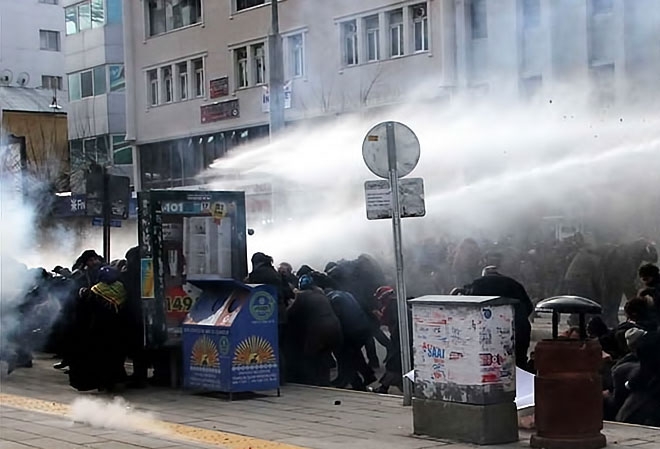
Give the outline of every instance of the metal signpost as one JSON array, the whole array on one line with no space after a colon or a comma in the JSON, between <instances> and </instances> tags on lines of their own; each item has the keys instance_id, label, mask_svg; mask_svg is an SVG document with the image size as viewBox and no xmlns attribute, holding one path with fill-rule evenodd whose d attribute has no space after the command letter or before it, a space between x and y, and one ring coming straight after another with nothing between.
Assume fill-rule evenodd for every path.
<instances>
[{"instance_id":1,"label":"metal signpost","mask_svg":"<svg viewBox=\"0 0 660 449\"><path fill-rule=\"evenodd\" d=\"M363 143L362 151L364 160L368 168L376 175L389 181L391 196L392 219L396 270L396 288L398 304L398 316L403 374L411 371L411 347L409 335L409 329L407 299L404 276L404 270L401 229L401 210L399 178L407 176L417 165L420 155L420 146L416 135L406 126L398 122L382 122L372 128L367 134ZM409 406L412 402L412 384L403 380L404 406Z\"/></svg>"}]
</instances>

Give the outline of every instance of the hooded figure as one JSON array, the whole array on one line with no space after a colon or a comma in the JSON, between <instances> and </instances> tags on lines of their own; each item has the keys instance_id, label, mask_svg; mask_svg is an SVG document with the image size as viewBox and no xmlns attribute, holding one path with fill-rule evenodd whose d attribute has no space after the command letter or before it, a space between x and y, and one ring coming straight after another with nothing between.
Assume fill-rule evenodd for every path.
<instances>
[{"instance_id":1,"label":"hooded figure","mask_svg":"<svg viewBox=\"0 0 660 449\"><path fill-rule=\"evenodd\" d=\"M330 304L329 300L314 283L313 279L309 274L301 277L295 299L287 311L289 342L287 349L289 364L287 373L289 380L309 385L330 386L330 364L332 353L342 346L342 330L341 325Z\"/></svg>"},{"instance_id":2,"label":"hooded figure","mask_svg":"<svg viewBox=\"0 0 660 449\"><path fill-rule=\"evenodd\" d=\"M293 293L284 279L275 269L273 265L273 258L261 252L256 252L251 259L253 269L246 279L246 283L253 284L265 284L270 285L276 288L278 296L278 316L280 325L286 324L286 309L290 301L293 297Z\"/></svg>"},{"instance_id":3,"label":"hooded figure","mask_svg":"<svg viewBox=\"0 0 660 449\"><path fill-rule=\"evenodd\" d=\"M602 303L603 311L602 315L609 326L615 326L618 321L618 311L624 294L628 300L635 297L637 293L635 283L640 265L644 263L656 263L658 259L658 253L654 244L645 239L639 239L633 242L612 246L607 246L606 250L602 252L603 260L604 285Z\"/></svg>"},{"instance_id":4,"label":"hooded figure","mask_svg":"<svg viewBox=\"0 0 660 449\"><path fill-rule=\"evenodd\" d=\"M636 355L639 361L639 370L634 372L624 385L631 392L616 415L616 421L649 426L660 426L660 335L656 332L650 332L637 328L633 328L626 331L625 335L626 341L632 353Z\"/></svg>"},{"instance_id":5,"label":"hooded figure","mask_svg":"<svg viewBox=\"0 0 660 449\"><path fill-rule=\"evenodd\" d=\"M89 289L81 289L76 315L77 338L69 362L69 378L71 386L80 391L86 391L95 389L112 391L117 383L124 380L126 374L123 366L125 358L125 328L120 314L126 300L126 289L120 281L120 273L107 265L99 269L99 281Z\"/></svg>"}]
</instances>

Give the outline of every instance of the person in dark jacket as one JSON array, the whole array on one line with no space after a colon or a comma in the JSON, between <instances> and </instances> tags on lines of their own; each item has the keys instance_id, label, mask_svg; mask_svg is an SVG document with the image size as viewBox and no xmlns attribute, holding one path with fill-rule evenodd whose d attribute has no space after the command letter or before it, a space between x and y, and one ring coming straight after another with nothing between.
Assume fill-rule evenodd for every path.
<instances>
[{"instance_id":1,"label":"person in dark jacket","mask_svg":"<svg viewBox=\"0 0 660 449\"><path fill-rule=\"evenodd\" d=\"M385 367L386 371L379 381L381 385L373 390L375 393L387 394L391 385L403 390L403 374L398 311L399 306L395 290L389 286L382 286L377 289L374 295L378 305L378 309L376 315L379 319L380 324L387 326L390 333L390 342L385 360ZM409 323L412 323L412 311L408 306ZM408 329L411 333L409 342L412 341L412 329Z\"/></svg>"},{"instance_id":2,"label":"person in dark jacket","mask_svg":"<svg viewBox=\"0 0 660 449\"><path fill-rule=\"evenodd\" d=\"M660 335L656 332L648 332L639 328L628 329L625 335L627 343L632 353L636 355L639 361L639 370L635 371L624 385L631 392L616 415L616 421L649 426L660 426Z\"/></svg>"},{"instance_id":3,"label":"person in dark jacket","mask_svg":"<svg viewBox=\"0 0 660 449\"><path fill-rule=\"evenodd\" d=\"M300 288L287 311L288 326L290 338L286 349L289 361L287 375L289 381L311 385L322 386L330 386L330 370L332 353L341 348L343 341L341 324L334 312L329 300L320 288L314 285L313 281L309 275L304 275L300 281Z\"/></svg>"},{"instance_id":4,"label":"person in dark jacket","mask_svg":"<svg viewBox=\"0 0 660 449\"><path fill-rule=\"evenodd\" d=\"M646 264L639 267L638 274L641 282L644 284L643 295L641 294L638 296L646 296L650 298L653 303L654 314L657 326L660 326L660 268L653 264Z\"/></svg>"},{"instance_id":5,"label":"person in dark jacket","mask_svg":"<svg viewBox=\"0 0 660 449\"><path fill-rule=\"evenodd\" d=\"M274 267L273 262L273 258L261 252L256 252L251 259L253 269L246 279L246 283L253 284L265 284L270 285L276 288L278 296L278 310L279 324L283 326L286 322L286 309L291 299L295 296L287 283Z\"/></svg>"},{"instance_id":6,"label":"person in dark jacket","mask_svg":"<svg viewBox=\"0 0 660 449\"><path fill-rule=\"evenodd\" d=\"M278 297L278 328L280 352L280 379L285 382L288 362L286 355L289 337L287 329L287 309L291 300L294 298L294 294L287 283L274 267L272 257L260 252L256 252L251 259L253 269L246 279L246 283L251 284L265 284L273 286L276 289Z\"/></svg>"},{"instance_id":7,"label":"person in dark jacket","mask_svg":"<svg viewBox=\"0 0 660 449\"><path fill-rule=\"evenodd\" d=\"M81 288L79 304L76 316L78 327L81 331L70 360L70 370L69 375L70 385L80 391L88 391L94 389L112 391L117 383L125 379L124 362L125 358L124 347L125 340L121 317L122 309L126 300L126 290L120 279L120 273L110 267L106 266L99 269L99 282L89 289Z\"/></svg>"},{"instance_id":8,"label":"person in dark jacket","mask_svg":"<svg viewBox=\"0 0 660 449\"><path fill-rule=\"evenodd\" d=\"M518 282L511 278L498 273L496 267L491 266L485 268L482 273L482 277L475 280L470 284L463 288L464 295L481 296L498 296L519 300L514 306L516 366L524 370L528 369L528 351L531 339L531 325L529 318L534 309L532 302L523 286Z\"/></svg>"},{"instance_id":9,"label":"person in dark jacket","mask_svg":"<svg viewBox=\"0 0 660 449\"><path fill-rule=\"evenodd\" d=\"M628 353L615 363L611 370L612 386L611 392L606 392L604 400L604 420L615 420L616 416L630 394L630 390L626 387L626 383L639 369L639 361L636 355L632 353Z\"/></svg>"},{"instance_id":10,"label":"person in dark jacket","mask_svg":"<svg viewBox=\"0 0 660 449\"><path fill-rule=\"evenodd\" d=\"M333 309L341 324L343 335L343 344L340 350L336 352L339 374L333 385L344 389L350 384L354 390L365 391L367 386L376 380L375 374L366 362L361 349L371 334L371 327L369 319L355 298L349 292L329 289L326 292Z\"/></svg>"}]
</instances>

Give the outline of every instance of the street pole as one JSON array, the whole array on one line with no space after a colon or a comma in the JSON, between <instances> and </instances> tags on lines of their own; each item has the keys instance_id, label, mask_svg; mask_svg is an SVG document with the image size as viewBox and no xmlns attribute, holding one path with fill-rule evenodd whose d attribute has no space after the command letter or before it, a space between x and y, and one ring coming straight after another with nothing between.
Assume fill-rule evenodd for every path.
<instances>
[{"instance_id":1,"label":"street pole","mask_svg":"<svg viewBox=\"0 0 660 449\"><path fill-rule=\"evenodd\" d=\"M102 201L103 209L103 254L107 263L110 263L111 259L110 250L111 215L110 192L109 193L110 176L105 166L102 167L103 183L103 203Z\"/></svg>"},{"instance_id":2,"label":"street pole","mask_svg":"<svg viewBox=\"0 0 660 449\"><path fill-rule=\"evenodd\" d=\"M268 37L269 47L269 73L270 129L270 134L271 138L285 127L284 110L284 80L282 40L279 30L279 12L277 0L271 0L271 32Z\"/></svg>"},{"instance_id":3,"label":"street pole","mask_svg":"<svg viewBox=\"0 0 660 449\"><path fill-rule=\"evenodd\" d=\"M401 349L402 365L402 370L403 374L408 373L411 369L410 341L409 330L407 299L404 275L404 267L402 246L401 218L400 214L399 191L394 123L388 121L386 130L390 187L392 192L392 220L394 240L394 248L396 268L396 288L398 307L399 336ZM404 406L410 406L412 403L412 384L405 379L403 379Z\"/></svg>"}]
</instances>

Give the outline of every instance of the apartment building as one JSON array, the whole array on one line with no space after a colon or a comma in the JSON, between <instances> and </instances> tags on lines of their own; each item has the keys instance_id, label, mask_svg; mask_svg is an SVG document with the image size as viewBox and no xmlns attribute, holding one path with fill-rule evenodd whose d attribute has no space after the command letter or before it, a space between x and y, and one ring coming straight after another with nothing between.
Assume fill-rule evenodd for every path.
<instances>
[{"instance_id":1,"label":"apartment building","mask_svg":"<svg viewBox=\"0 0 660 449\"><path fill-rule=\"evenodd\" d=\"M62 0L65 33L63 45L69 92L69 131L71 162L71 189L73 193L85 193L85 172L91 163L111 166L113 173L132 177L132 148L126 142L125 89L126 85L124 63L122 0Z\"/></svg>"},{"instance_id":2,"label":"apartment building","mask_svg":"<svg viewBox=\"0 0 660 449\"><path fill-rule=\"evenodd\" d=\"M542 93L549 96L570 89L590 93L590 99L595 106L612 106L618 103L658 100L656 85L660 76L660 4L653 0L456 0L458 84L473 92L491 96L531 98Z\"/></svg>"},{"instance_id":3,"label":"apartment building","mask_svg":"<svg viewBox=\"0 0 660 449\"><path fill-rule=\"evenodd\" d=\"M142 189L184 186L196 182L193 177L230 149L245 142L268 135L268 68L270 55L267 43L271 14L269 2L257 0L157 0L146 2L131 2L131 24L126 23L126 41L128 139L135 141L140 157ZM453 42L450 35L443 36L443 17L450 17L444 9L449 2L415 0L400 2L378 0L321 2L308 0L286 0L280 2L280 28L282 33L285 74L286 117L287 123L396 104L428 83L428 98L447 96L445 88L453 77Z\"/></svg>"},{"instance_id":4,"label":"apartment building","mask_svg":"<svg viewBox=\"0 0 660 449\"><path fill-rule=\"evenodd\" d=\"M64 16L59 0L0 0L0 86L9 86L62 90L66 88L62 42L64 34Z\"/></svg>"},{"instance_id":5,"label":"apartment building","mask_svg":"<svg viewBox=\"0 0 660 449\"><path fill-rule=\"evenodd\" d=\"M360 0L280 0L280 28L283 38L283 61L285 69L285 112L287 124L350 113L370 113L408 101L441 104L457 95L484 96L510 100L548 94L557 88L566 86L592 92L595 104L606 104L637 95L657 82L660 62L660 13L655 0ZM267 38L270 28L270 0L125 0L126 140L133 143L139 189L182 187L200 182L194 177L233 147L268 135L268 71L270 55Z\"/></svg>"}]
</instances>

